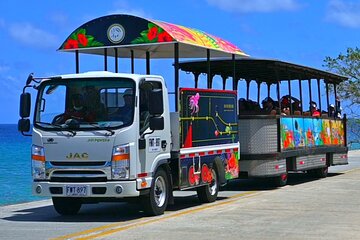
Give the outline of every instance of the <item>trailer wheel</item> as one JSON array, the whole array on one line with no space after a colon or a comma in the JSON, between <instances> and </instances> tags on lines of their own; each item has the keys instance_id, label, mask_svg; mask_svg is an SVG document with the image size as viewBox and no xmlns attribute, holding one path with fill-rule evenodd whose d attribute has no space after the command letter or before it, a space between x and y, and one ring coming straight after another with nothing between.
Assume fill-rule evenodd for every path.
<instances>
[{"instance_id":1,"label":"trailer wheel","mask_svg":"<svg viewBox=\"0 0 360 240\"><path fill-rule=\"evenodd\" d=\"M273 181L274 181L274 185L277 187L282 187L286 185L287 184L288 174L286 173L284 173L279 176L274 178Z\"/></svg>"},{"instance_id":2,"label":"trailer wheel","mask_svg":"<svg viewBox=\"0 0 360 240\"><path fill-rule=\"evenodd\" d=\"M219 180L218 173L216 169L212 168L211 171L211 173L212 179L210 183L204 186L199 187L195 190L197 190L197 195L201 203L207 203L214 202L217 198L217 197L219 190Z\"/></svg>"},{"instance_id":3,"label":"trailer wheel","mask_svg":"<svg viewBox=\"0 0 360 240\"><path fill-rule=\"evenodd\" d=\"M314 169L314 176L315 176L319 178L323 178L327 177L328 171L328 167L322 167L324 168Z\"/></svg>"},{"instance_id":4,"label":"trailer wheel","mask_svg":"<svg viewBox=\"0 0 360 240\"><path fill-rule=\"evenodd\" d=\"M144 194L141 198L144 208L145 212L149 215L154 216L163 214L168 204L169 190L169 180L167 175L165 171L161 168L156 172L156 173L152 182L152 186L151 186L149 194L145 195Z\"/></svg>"},{"instance_id":5,"label":"trailer wheel","mask_svg":"<svg viewBox=\"0 0 360 240\"><path fill-rule=\"evenodd\" d=\"M81 207L82 204L81 199L77 198L56 197L55 197L52 198L52 199L55 210L61 215L76 215L79 211Z\"/></svg>"}]
</instances>

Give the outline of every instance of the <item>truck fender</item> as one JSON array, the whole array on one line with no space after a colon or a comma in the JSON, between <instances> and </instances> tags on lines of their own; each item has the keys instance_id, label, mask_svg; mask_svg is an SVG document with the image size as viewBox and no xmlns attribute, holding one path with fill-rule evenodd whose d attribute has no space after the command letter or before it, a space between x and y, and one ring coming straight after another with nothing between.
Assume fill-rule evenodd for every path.
<instances>
[{"instance_id":1,"label":"truck fender","mask_svg":"<svg viewBox=\"0 0 360 240\"><path fill-rule=\"evenodd\" d=\"M217 171L219 178L219 182L221 186L225 185L227 181L226 182L225 175L225 170L224 165L221 159L219 158L221 157L217 157L214 159L213 166Z\"/></svg>"},{"instance_id":2,"label":"truck fender","mask_svg":"<svg viewBox=\"0 0 360 240\"><path fill-rule=\"evenodd\" d=\"M165 171L167 175L169 182L168 191L169 193L168 204L172 205L174 204L173 189L173 181L170 167L168 163L169 163L169 160L167 159L163 159L159 161L158 161L154 169L153 174L154 175L159 168L163 168Z\"/></svg>"}]
</instances>

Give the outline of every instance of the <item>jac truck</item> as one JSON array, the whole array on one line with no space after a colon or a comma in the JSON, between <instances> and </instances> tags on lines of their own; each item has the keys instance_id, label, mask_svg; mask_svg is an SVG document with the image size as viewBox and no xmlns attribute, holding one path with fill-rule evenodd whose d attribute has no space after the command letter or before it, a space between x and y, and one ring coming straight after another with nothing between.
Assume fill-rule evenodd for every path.
<instances>
[{"instance_id":1,"label":"jac truck","mask_svg":"<svg viewBox=\"0 0 360 240\"><path fill-rule=\"evenodd\" d=\"M98 18L86 23L73 31L60 47L58 51L75 53L76 66L74 74L66 74L39 78L31 74L28 78L20 98L20 117L17 129L25 135L32 135L31 159L32 163L33 195L51 197L55 210L62 215L77 214L83 204L110 201L118 201L134 198L139 200L147 213L151 215L163 214L168 204L173 202L173 190L196 189L200 202L212 202L216 200L220 185L239 176L239 147L236 91L179 87L179 58L206 58L209 64L211 57L239 57L247 55L230 42L198 30L164 22L127 15L111 15ZM174 83L170 84L172 91L168 88L170 80L150 73L150 60L167 58L174 61ZM100 55L104 60L104 71L80 72L80 54ZM135 74L135 59L144 59L146 64L146 74ZM129 59L131 66L129 73L118 73L119 60ZM31 96L28 89L33 89L37 92L33 113L31 113ZM108 70L108 62L111 58L115 61L113 73ZM34 117L30 134L30 116Z\"/></svg>"}]
</instances>

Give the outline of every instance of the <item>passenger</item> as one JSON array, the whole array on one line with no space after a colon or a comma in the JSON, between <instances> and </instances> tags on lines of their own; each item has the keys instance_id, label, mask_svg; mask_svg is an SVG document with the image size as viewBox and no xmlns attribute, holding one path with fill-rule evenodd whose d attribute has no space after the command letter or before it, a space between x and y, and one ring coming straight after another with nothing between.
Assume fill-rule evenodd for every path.
<instances>
[{"instance_id":1,"label":"passenger","mask_svg":"<svg viewBox=\"0 0 360 240\"><path fill-rule=\"evenodd\" d=\"M311 116L318 117L320 117L321 114L320 111L318 111L316 102L312 101L310 103L310 110Z\"/></svg>"},{"instance_id":2,"label":"passenger","mask_svg":"<svg viewBox=\"0 0 360 240\"><path fill-rule=\"evenodd\" d=\"M262 110L264 113L269 114L273 112L274 112L273 109L274 111L275 109L275 113L278 112L278 108L275 106L274 101L271 97L266 97L262 102L263 107Z\"/></svg>"},{"instance_id":3,"label":"passenger","mask_svg":"<svg viewBox=\"0 0 360 240\"><path fill-rule=\"evenodd\" d=\"M92 109L94 113L95 119L97 121L103 121L107 120L107 113L105 105L101 102L99 93L95 88L94 86L88 86L84 87L84 92L85 105L87 108L88 109Z\"/></svg>"},{"instance_id":4,"label":"passenger","mask_svg":"<svg viewBox=\"0 0 360 240\"><path fill-rule=\"evenodd\" d=\"M133 99L134 101L133 90L131 89L126 89L123 95L124 103L125 103L123 107L121 107L114 113L110 116L109 115L110 120L116 121L116 120L124 122L122 123L125 124L129 124L133 117L134 108Z\"/></svg>"},{"instance_id":5,"label":"passenger","mask_svg":"<svg viewBox=\"0 0 360 240\"><path fill-rule=\"evenodd\" d=\"M328 116L331 117L335 117L335 106L332 104L329 105Z\"/></svg>"},{"instance_id":6,"label":"passenger","mask_svg":"<svg viewBox=\"0 0 360 240\"><path fill-rule=\"evenodd\" d=\"M90 112L84 104L84 99L82 95L80 94L73 94L71 100L72 106L67 109L61 119L56 120L57 123L65 123L66 120L70 119L74 119L80 122L93 122L94 120L94 114Z\"/></svg>"}]
</instances>

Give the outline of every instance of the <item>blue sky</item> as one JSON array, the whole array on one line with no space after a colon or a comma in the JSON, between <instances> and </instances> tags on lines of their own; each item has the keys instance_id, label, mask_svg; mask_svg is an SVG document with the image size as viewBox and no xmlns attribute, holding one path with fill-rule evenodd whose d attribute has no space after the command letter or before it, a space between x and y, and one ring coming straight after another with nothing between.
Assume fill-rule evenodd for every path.
<instances>
[{"instance_id":1,"label":"blue sky","mask_svg":"<svg viewBox=\"0 0 360 240\"><path fill-rule=\"evenodd\" d=\"M133 1L97 1L47 1L43 0L33 1L0 1L1 14L0 19L0 105L1 109L0 118L0 123L16 123L18 119L19 95L29 73L34 72L36 76L44 76L71 73L75 71L74 54L57 52L56 50L71 32L80 25L94 18L110 14L119 13L131 14L195 28L228 40L253 57L278 59L318 68L322 68L323 60L326 56L336 57L340 52L345 52L348 47L358 47L360 36L360 0L355 0L251 0L217 0L147 1L143 0ZM101 70L103 66L102 58L90 57L82 57L81 71L94 70ZM166 78L173 79L173 73L170 63L166 65L155 62L152 66L152 73L161 74ZM129 72L128 62L123 64L121 59L119 70Z\"/></svg>"}]
</instances>

